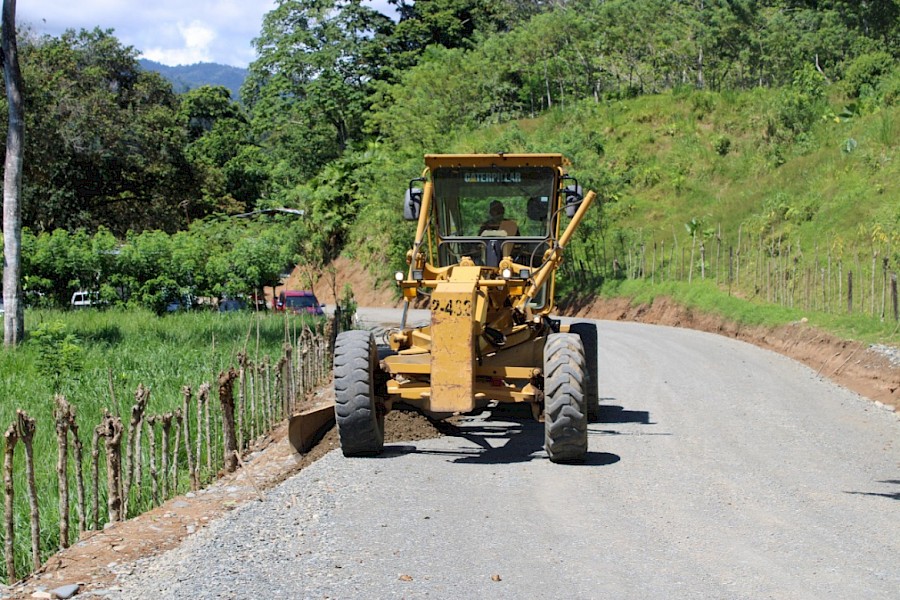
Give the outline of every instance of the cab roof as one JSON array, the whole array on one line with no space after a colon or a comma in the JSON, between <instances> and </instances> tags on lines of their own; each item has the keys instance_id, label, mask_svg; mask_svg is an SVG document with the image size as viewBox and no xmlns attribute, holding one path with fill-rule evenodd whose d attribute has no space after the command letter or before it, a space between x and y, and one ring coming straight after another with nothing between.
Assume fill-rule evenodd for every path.
<instances>
[{"instance_id":1,"label":"cab roof","mask_svg":"<svg viewBox=\"0 0 900 600\"><path fill-rule=\"evenodd\" d=\"M564 160L562 154L556 153L534 154L519 154L498 153L494 154L425 154L425 162L430 170L449 167L517 167L530 166L559 168L563 166Z\"/></svg>"}]
</instances>

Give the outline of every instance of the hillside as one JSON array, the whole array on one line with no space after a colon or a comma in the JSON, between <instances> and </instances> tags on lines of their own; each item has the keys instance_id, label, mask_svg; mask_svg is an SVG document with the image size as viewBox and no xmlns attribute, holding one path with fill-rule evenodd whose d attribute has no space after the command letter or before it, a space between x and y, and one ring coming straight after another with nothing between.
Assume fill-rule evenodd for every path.
<instances>
[{"instance_id":1,"label":"hillside","mask_svg":"<svg viewBox=\"0 0 900 600\"><path fill-rule=\"evenodd\" d=\"M190 65L169 66L146 59L140 59L139 64L145 70L158 72L171 83L176 92L181 93L205 85L220 85L225 87L230 91L232 99L238 100L240 88L247 76L247 69L214 63L198 63Z\"/></svg>"},{"instance_id":2,"label":"hillside","mask_svg":"<svg viewBox=\"0 0 900 600\"><path fill-rule=\"evenodd\" d=\"M833 85L829 96L810 103L808 119L795 130L785 124L785 107L796 92L793 87L717 93L686 89L609 102L582 101L533 119L523 119L458 135L454 143L442 149L448 152L562 152L572 161L570 171L584 187L596 190L601 198L567 252L572 259L560 277L561 293L655 294L653 290L639 291L642 284L652 287L694 284L684 293L709 296L708 305L723 305L712 297L719 292L787 310L795 309L840 315L867 315L873 319L869 334L892 335L891 277L900 265L900 167L896 159L900 133L900 107L891 105L864 112ZM390 185L395 189L383 210L365 210L353 228L351 254L365 258L364 247L380 258L387 248L393 261L371 260L379 278L387 280L401 262L413 231L374 222L399 211L399 196L407 180L392 167L390 177L375 176L372 188ZM415 176L422 158L404 159L407 179ZM789 321L796 317L787 313L771 318ZM868 327L857 326L856 336ZM389 197L380 189L374 195Z\"/></svg>"}]
</instances>

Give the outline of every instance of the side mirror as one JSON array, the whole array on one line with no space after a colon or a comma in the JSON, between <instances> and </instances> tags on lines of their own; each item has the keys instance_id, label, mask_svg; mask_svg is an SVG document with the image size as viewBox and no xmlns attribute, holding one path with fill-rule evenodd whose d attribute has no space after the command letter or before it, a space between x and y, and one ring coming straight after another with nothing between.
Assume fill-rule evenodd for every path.
<instances>
[{"instance_id":1,"label":"side mirror","mask_svg":"<svg viewBox=\"0 0 900 600\"><path fill-rule=\"evenodd\" d=\"M581 185L573 185L567 186L563 191L565 195L565 204L566 216L571 219L575 214L579 205L583 198Z\"/></svg>"},{"instance_id":2,"label":"side mirror","mask_svg":"<svg viewBox=\"0 0 900 600\"><path fill-rule=\"evenodd\" d=\"M421 188L408 188L406 191L403 207L404 213L404 219L410 221L418 221L423 192Z\"/></svg>"}]
</instances>

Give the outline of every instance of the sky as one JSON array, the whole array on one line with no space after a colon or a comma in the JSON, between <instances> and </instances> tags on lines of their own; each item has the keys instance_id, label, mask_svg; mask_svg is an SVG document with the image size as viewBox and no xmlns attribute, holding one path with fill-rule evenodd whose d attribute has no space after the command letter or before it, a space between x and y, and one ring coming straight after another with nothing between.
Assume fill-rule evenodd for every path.
<instances>
[{"instance_id":1,"label":"sky","mask_svg":"<svg viewBox=\"0 0 900 600\"><path fill-rule=\"evenodd\" d=\"M29 26L39 34L59 35L67 29L113 29L116 37L126 46L132 46L140 52L142 57L170 66L209 62L245 67L256 58L251 41L259 35L264 15L276 6L275 0L26 0L17 2L16 20L19 27ZM372 0L371 5L386 14L392 14L386 0Z\"/></svg>"}]
</instances>

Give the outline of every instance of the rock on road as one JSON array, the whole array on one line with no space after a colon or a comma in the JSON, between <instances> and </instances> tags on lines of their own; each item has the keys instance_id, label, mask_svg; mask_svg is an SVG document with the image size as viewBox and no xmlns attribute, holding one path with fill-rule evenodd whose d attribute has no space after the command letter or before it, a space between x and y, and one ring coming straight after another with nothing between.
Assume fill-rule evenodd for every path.
<instances>
[{"instance_id":1,"label":"rock on road","mask_svg":"<svg viewBox=\"0 0 900 600\"><path fill-rule=\"evenodd\" d=\"M380 458L346 459L336 450L265 495L265 501L247 504L195 534L172 552L140 562L115 598L676 598L895 599L900 597L900 423L896 415L818 377L809 368L773 353L717 335L667 327L600 321L600 417L589 426L589 455L583 465L552 465L542 450L543 429L526 414L509 408L465 419L460 435L388 446Z\"/></svg>"}]
</instances>

